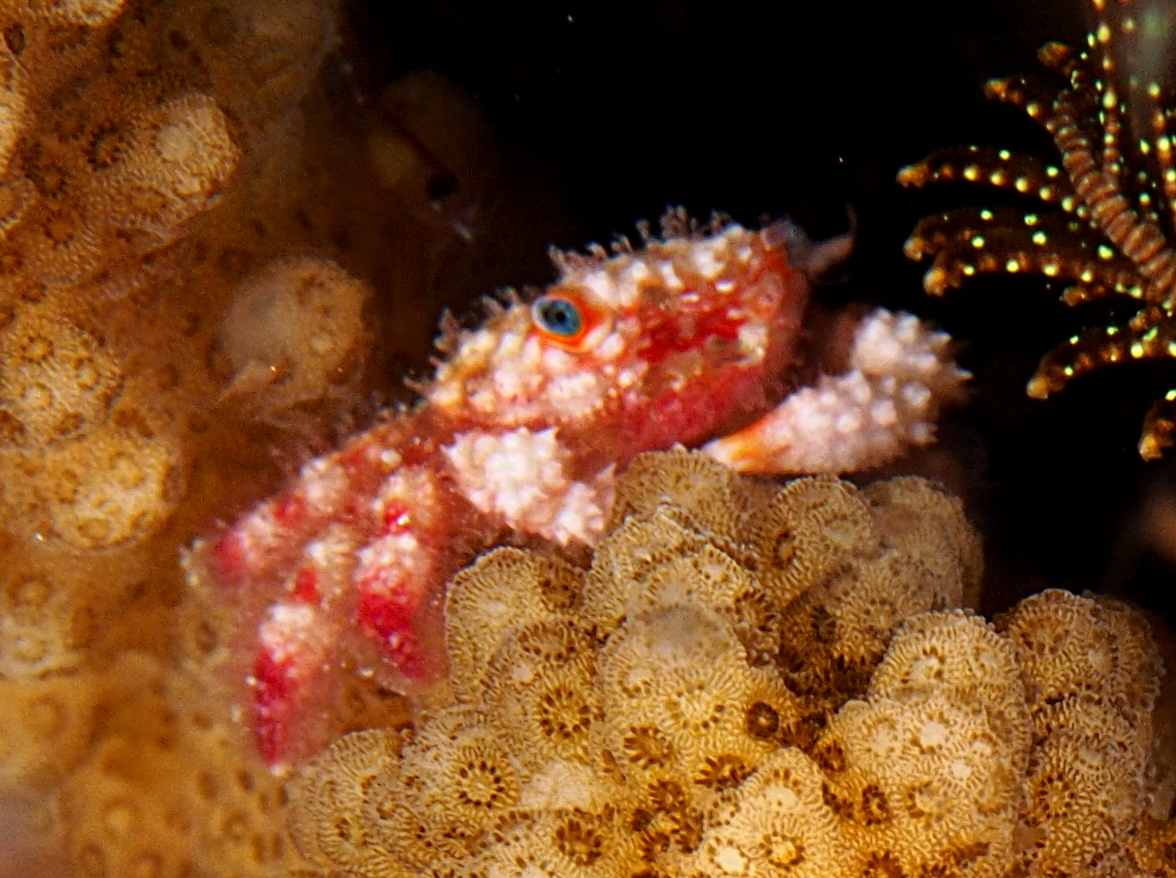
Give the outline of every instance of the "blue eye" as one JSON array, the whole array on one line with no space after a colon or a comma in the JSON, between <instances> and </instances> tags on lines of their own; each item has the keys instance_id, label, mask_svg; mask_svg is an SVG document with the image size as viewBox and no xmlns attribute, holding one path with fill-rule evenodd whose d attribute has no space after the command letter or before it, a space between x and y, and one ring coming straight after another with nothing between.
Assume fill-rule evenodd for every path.
<instances>
[{"instance_id":1,"label":"blue eye","mask_svg":"<svg viewBox=\"0 0 1176 878\"><path fill-rule=\"evenodd\" d=\"M565 298L552 296L544 296L535 301L533 308L534 319L541 329L561 338L572 338L582 331L584 322L580 309L571 301Z\"/></svg>"}]
</instances>

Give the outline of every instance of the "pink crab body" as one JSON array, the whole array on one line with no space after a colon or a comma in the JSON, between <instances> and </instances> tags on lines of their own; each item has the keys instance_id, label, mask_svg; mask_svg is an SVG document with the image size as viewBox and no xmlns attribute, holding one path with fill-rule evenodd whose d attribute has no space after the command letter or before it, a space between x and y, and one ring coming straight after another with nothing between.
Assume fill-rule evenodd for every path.
<instances>
[{"instance_id":1,"label":"pink crab body","mask_svg":"<svg viewBox=\"0 0 1176 878\"><path fill-rule=\"evenodd\" d=\"M230 604L241 627L253 732L264 757L277 768L320 747L322 706L338 674L366 671L401 692L423 691L445 675L442 593L451 574L505 530L566 545L596 543L610 509L615 477L639 452L713 440L705 450L740 469L769 472L836 471L875 465L929 439L937 402L955 393L964 377L945 354L946 336L925 331L916 319L877 312L862 323L872 349L850 351L850 371L793 392L809 286L806 270L828 253L801 246L796 232L782 222L757 231L719 222L701 232L673 213L663 223L664 235L636 251L624 243L612 257L599 250L589 257L555 254L560 280L528 305L514 298L475 330L448 329L438 346L447 354L414 410L396 413L334 452L305 464L285 492L265 501L215 538L197 543L188 561L193 580L216 600Z\"/></svg>"}]
</instances>

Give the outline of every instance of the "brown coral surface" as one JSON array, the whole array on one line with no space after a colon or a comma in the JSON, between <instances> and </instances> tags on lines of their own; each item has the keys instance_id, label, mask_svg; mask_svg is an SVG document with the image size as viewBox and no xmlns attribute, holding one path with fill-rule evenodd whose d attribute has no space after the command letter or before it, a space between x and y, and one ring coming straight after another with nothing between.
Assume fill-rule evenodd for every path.
<instances>
[{"instance_id":1,"label":"brown coral surface","mask_svg":"<svg viewBox=\"0 0 1176 878\"><path fill-rule=\"evenodd\" d=\"M859 489L833 478L808 478L779 487L740 480L699 456L675 451L643 456L619 485L618 515L586 570L539 551L503 547L486 555L452 581L447 598L454 701L404 730L370 730L345 736L299 774L292 791L292 831L299 850L322 875L539 876L1104 876L1164 874L1166 827L1148 815L1172 804L1158 784L1151 720L1162 672L1149 626L1138 612L1121 603L1051 590L1026 600L994 625L959 605L980 577L980 546L957 501L924 479L898 478Z\"/></svg>"},{"instance_id":2,"label":"brown coral surface","mask_svg":"<svg viewBox=\"0 0 1176 878\"><path fill-rule=\"evenodd\" d=\"M345 29L336 0L16 0L0 4L0 718L0 874L152 877L269 875L299 860L285 836L282 785L254 760L199 661L217 646L215 623L188 605L177 552L218 517L231 515L274 484L291 465L271 450L298 458L373 408L369 393L388 395L389 361L423 358L447 282L442 271L461 238L444 211L494 192L499 151L472 101L456 86L431 73L405 75L367 105L355 98L340 40ZM359 728L401 716L402 702L363 681L337 695L340 728ZM427 188L440 162L462 192L440 205Z\"/></svg>"}]
</instances>

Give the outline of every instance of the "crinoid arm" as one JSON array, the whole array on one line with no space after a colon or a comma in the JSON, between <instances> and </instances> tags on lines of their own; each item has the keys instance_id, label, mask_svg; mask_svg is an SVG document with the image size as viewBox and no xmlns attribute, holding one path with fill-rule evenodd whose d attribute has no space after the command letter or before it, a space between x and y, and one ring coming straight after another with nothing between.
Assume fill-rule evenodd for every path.
<instances>
[{"instance_id":1,"label":"crinoid arm","mask_svg":"<svg viewBox=\"0 0 1176 878\"><path fill-rule=\"evenodd\" d=\"M976 146L938 149L922 160L902 168L898 175L898 182L905 187L916 188L943 182L965 182L986 185L1036 198L1047 204L1067 207L1066 197L1074 195L1071 184L1058 167L1044 163L1033 157L1020 153Z\"/></svg>"},{"instance_id":2,"label":"crinoid arm","mask_svg":"<svg viewBox=\"0 0 1176 878\"><path fill-rule=\"evenodd\" d=\"M1007 208L994 210L965 208L926 217L919 222L904 248L907 256L914 259L933 255L932 265L924 277L924 287L929 294L938 296L951 289L960 287L966 279L982 274L1007 273L1039 274L1052 279L1068 280L1081 287L1080 296L1085 300L1114 292L1138 297L1139 285L1130 262L1105 246L1100 247L1085 238L1080 224L1055 213L1020 212Z\"/></svg>"},{"instance_id":3,"label":"crinoid arm","mask_svg":"<svg viewBox=\"0 0 1176 878\"><path fill-rule=\"evenodd\" d=\"M1033 398L1044 399L1053 393L1060 392L1072 380L1101 367L1129 361L1176 359L1176 324L1171 313L1159 307L1151 307L1138 312L1125 326L1113 325L1092 327L1070 338L1046 354L1028 385L1027 392Z\"/></svg>"},{"instance_id":4,"label":"crinoid arm","mask_svg":"<svg viewBox=\"0 0 1176 878\"><path fill-rule=\"evenodd\" d=\"M1151 461L1162 457L1164 450L1176 444L1176 389L1170 389L1161 399L1156 401L1149 410L1145 418L1142 434L1138 446L1139 453L1143 459Z\"/></svg>"}]
</instances>

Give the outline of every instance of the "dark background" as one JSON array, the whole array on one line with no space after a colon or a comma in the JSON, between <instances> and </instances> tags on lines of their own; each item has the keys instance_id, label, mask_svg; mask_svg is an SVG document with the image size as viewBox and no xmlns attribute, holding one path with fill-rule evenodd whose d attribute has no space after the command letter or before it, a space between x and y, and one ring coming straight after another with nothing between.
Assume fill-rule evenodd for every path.
<instances>
[{"instance_id":1,"label":"dark background","mask_svg":"<svg viewBox=\"0 0 1176 878\"><path fill-rule=\"evenodd\" d=\"M904 261L901 244L919 217L948 206L997 202L994 193L969 186L905 192L894 183L896 170L939 146L973 143L1025 150L1053 161L1051 142L1026 116L983 99L982 84L990 76L1037 71L1036 48L1050 39L1080 44L1089 25L1084 0L1038 2L780 2L768 13L734 2L549 3L544 13L494 3L415 0L393 3L352 1L347 8L347 48L364 89L372 91L410 71L428 69L445 74L474 96L499 139L534 160L568 224L551 233L555 243L570 248L632 230L634 219L658 217L668 204L681 204L702 217L719 208L745 223L788 214L817 239L845 231L847 204L859 217L858 247L838 283L817 292L830 306L854 300L907 308L940 323L962 342L961 361L975 373L972 404L943 427L945 443L966 476L971 511L985 534L989 570L985 608L989 613L1046 586L1112 591L1168 613L1173 606L1172 571L1145 548L1139 513L1148 496L1176 504L1172 464L1144 465L1134 449L1150 401L1176 383L1176 363L1121 366L1087 377L1047 403L1028 400L1022 391L1041 354L1082 326L1131 314L1130 302L1071 312L1041 278L987 277L940 301L922 295L921 267ZM513 282L545 283L544 269L527 266ZM524 178L517 197L528 197Z\"/></svg>"}]
</instances>

